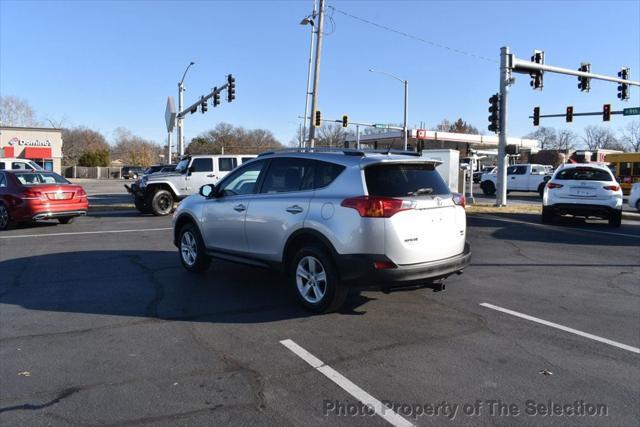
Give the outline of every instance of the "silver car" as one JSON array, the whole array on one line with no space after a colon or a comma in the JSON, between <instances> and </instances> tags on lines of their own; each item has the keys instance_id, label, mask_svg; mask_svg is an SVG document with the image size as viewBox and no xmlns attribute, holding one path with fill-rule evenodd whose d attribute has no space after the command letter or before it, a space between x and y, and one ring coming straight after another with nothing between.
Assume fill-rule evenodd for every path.
<instances>
[{"instance_id":1,"label":"silver car","mask_svg":"<svg viewBox=\"0 0 640 427\"><path fill-rule=\"evenodd\" d=\"M315 312L326 312L338 309L351 291L374 285L383 289L433 283L460 271L468 265L471 254L466 239L466 219L463 196L451 193L436 169L439 162L415 155L357 151L323 151L310 149L266 153L236 169L215 185L204 185L198 194L185 199L174 213L174 244L178 247L181 262L188 271L205 272L213 258L282 270L302 305Z\"/></svg>"}]
</instances>

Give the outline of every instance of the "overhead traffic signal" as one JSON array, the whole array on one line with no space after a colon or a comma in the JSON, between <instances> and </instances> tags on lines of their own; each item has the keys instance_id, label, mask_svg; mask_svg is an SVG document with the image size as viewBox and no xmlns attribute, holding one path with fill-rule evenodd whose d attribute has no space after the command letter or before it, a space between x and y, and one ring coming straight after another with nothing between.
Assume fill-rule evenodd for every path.
<instances>
[{"instance_id":1,"label":"overhead traffic signal","mask_svg":"<svg viewBox=\"0 0 640 427\"><path fill-rule=\"evenodd\" d=\"M610 121L611 113L611 104L604 104L603 107L603 121Z\"/></svg>"},{"instance_id":2,"label":"overhead traffic signal","mask_svg":"<svg viewBox=\"0 0 640 427\"><path fill-rule=\"evenodd\" d=\"M578 77L579 82L578 87L581 91L585 92L589 92L590 88L590 80L592 80L588 77ZM590 73L591 72L590 67L590 63L581 63L581 65L578 71Z\"/></svg>"},{"instance_id":3,"label":"overhead traffic signal","mask_svg":"<svg viewBox=\"0 0 640 427\"><path fill-rule=\"evenodd\" d=\"M627 101L629 98L629 85L626 83L621 83L618 87L618 98L623 101ZM623 67L619 73L618 71L618 77L625 80L628 80L630 76L630 69L627 67Z\"/></svg>"},{"instance_id":4,"label":"overhead traffic signal","mask_svg":"<svg viewBox=\"0 0 640 427\"><path fill-rule=\"evenodd\" d=\"M203 114L208 111L208 108L207 101L205 101L203 96L201 96L201 100L202 100L200 105L201 107L201 113L203 113Z\"/></svg>"},{"instance_id":5,"label":"overhead traffic signal","mask_svg":"<svg viewBox=\"0 0 640 427\"><path fill-rule=\"evenodd\" d=\"M488 110L491 114L488 118L489 122L488 130L499 134L500 127L499 118L499 104L500 98L498 94L495 94L489 98L490 106Z\"/></svg>"},{"instance_id":6,"label":"overhead traffic signal","mask_svg":"<svg viewBox=\"0 0 640 427\"><path fill-rule=\"evenodd\" d=\"M227 102L231 102L236 98L235 93L236 95L236 90L235 79L230 73L227 78L227 82L228 86L227 87Z\"/></svg>"},{"instance_id":7,"label":"overhead traffic signal","mask_svg":"<svg viewBox=\"0 0 640 427\"><path fill-rule=\"evenodd\" d=\"M539 126L540 118L540 107L534 107L533 116L533 125L535 126Z\"/></svg>"},{"instance_id":8,"label":"overhead traffic signal","mask_svg":"<svg viewBox=\"0 0 640 427\"><path fill-rule=\"evenodd\" d=\"M318 110L316 110L315 113L314 122L314 126L316 127L320 127L321 125L321 112Z\"/></svg>"},{"instance_id":9,"label":"overhead traffic signal","mask_svg":"<svg viewBox=\"0 0 640 427\"><path fill-rule=\"evenodd\" d=\"M213 106L216 107L220 104L220 94L217 87L214 87L213 92Z\"/></svg>"},{"instance_id":10,"label":"overhead traffic signal","mask_svg":"<svg viewBox=\"0 0 640 427\"><path fill-rule=\"evenodd\" d=\"M544 71L540 70L536 70L529 73L532 78L530 84L534 90L542 90L543 86L543 77ZM531 56L531 61L537 64L544 65L544 52L539 50L534 50L534 55Z\"/></svg>"},{"instance_id":11,"label":"overhead traffic signal","mask_svg":"<svg viewBox=\"0 0 640 427\"><path fill-rule=\"evenodd\" d=\"M566 109L566 122L569 123L573 122L573 106L568 106Z\"/></svg>"},{"instance_id":12,"label":"overhead traffic signal","mask_svg":"<svg viewBox=\"0 0 640 427\"><path fill-rule=\"evenodd\" d=\"M347 115L343 115L342 118L342 127L344 128L348 127L348 117Z\"/></svg>"}]
</instances>

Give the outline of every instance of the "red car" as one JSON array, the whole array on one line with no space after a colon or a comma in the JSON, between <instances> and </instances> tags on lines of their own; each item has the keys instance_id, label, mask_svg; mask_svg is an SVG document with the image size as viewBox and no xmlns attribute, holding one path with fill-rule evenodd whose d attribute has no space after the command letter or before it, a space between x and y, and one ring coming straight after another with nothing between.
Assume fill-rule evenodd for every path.
<instances>
[{"instance_id":1,"label":"red car","mask_svg":"<svg viewBox=\"0 0 640 427\"><path fill-rule=\"evenodd\" d=\"M44 219L56 219L63 224L69 223L77 216L86 215L88 208L87 194L80 185L73 184L56 173L42 170L10 170L0 172L0 230L6 230L18 222L26 222Z\"/></svg>"}]
</instances>

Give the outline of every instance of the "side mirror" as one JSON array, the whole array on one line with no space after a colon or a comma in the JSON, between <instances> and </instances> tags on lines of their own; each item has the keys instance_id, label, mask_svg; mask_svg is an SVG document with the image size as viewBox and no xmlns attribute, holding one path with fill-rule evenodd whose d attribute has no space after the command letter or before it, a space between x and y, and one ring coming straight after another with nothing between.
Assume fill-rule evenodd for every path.
<instances>
[{"instance_id":1,"label":"side mirror","mask_svg":"<svg viewBox=\"0 0 640 427\"><path fill-rule=\"evenodd\" d=\"M195 167L193 166L189 166L191 167L188 167L187 171L187 175L189 176L195 171Z\"/></svg>"},{"instance_id":2,"label":"side mirror","mask_svg":"<svg viewBox=\"0 0 640 427\"><path fill-rule=\"evenodd\" d=\"M215 196L216 190L214 185L211 184L207 184L200 187L199 194L204 197L206 198L210 198L214 196Z\"/></svg>"}]
</instances>

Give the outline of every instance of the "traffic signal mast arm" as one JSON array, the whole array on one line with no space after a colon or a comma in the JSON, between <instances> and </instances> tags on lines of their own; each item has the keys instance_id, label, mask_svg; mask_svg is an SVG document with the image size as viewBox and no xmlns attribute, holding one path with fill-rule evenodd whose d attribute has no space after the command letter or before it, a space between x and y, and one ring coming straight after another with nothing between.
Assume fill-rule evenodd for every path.
<instances>
[{"instance_id":1,"label":"traffic signal mast arm","mask_svg":"<svg viewBox=\"0 0 640 427\"><path fill-rule=\"evenodd\" d=\"M356 122L349 120L348 123L350 125L355 125L367 127L372 127L376 128L379 127L378 124L372 123L368 123ZM338 123L342 124L344 120L340 119L323 119L321 118L320 122L325 122ZM404 127L398 126L385 125L385 129L398 130L402 131ZM299 119L303 119L305 117L301 116L298 116Z\"/></svg>"},{"instance_id":2,"label":"traffic signal mast arm","mask_svg":"<svg viewBox=\"0 0 640 427\"><path fill-rule=\"evenodd\" d=\"M592 79L608 81L619 83L623 83L634 86L640 86L640 82L638 81L626 80L621 78L597 74L558 67L544 64L540 64L526 60L522 60L511 55L511 68L514 72L523 73L529 73L532 71L543 71L562 74L571 75L579 77L584 77Z\"/></svg>"},{"instance_id":3,"label":"traffic signal mast arm","mask_svg":"<svg viewBox=\"0 0 640 427\"><path fill-rule=\"evenodd\" d=\"M193 111L197 111L197 109L204 101L205 103L217 93L219 94L228 88L228 83L226 83L219 87L214 88L210 93L204 96L194 103L177 114L176 118L183 118L189 113ZM235 79L234 82L235 84Z\"/></svg>"}]
</instances>

